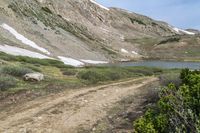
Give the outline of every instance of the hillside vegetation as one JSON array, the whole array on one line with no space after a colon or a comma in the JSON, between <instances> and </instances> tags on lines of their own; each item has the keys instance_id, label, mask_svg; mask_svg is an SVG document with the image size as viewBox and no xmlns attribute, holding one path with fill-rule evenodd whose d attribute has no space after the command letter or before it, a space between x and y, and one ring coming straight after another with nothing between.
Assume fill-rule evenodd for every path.
<instances>
[{"instance_id":1,"label":"hillside vegetation","mask_svg":"<svg viewBox=\"0 0 200 133\"><path fill-rule=\"evenodd\" d=\"M134 129L135 133L190 133L199 133L200 131L200 71L190 71L187 69L183 70L180 75L180 80L181 78L182 82L180 86L176 87L175 84L170 84L166 87L162 88L160 92L160 99L155 106L149 109L145 114L145 115L140 118L134 122Z\"/></svg>"},{"instance_id":2,"label":"hillside vegetation","mask_svg":"<svg viewBox=\"0 0 200 133\"><path fill-rule=\"evenodd\" d=\"M33 91L33 93L38 92L43 93L56 92L60 91L64 89L68 89L79 88L84 86L88 86L106 83L119 80L125 80L129 78L135 78L143 76L150 76L159 74L163 73L163 70L158 68L134 67L98 67L90 66L78 68L73 67L65 65L61 62L56 60L44 59L39 59L27 57L19 56L14 56L3 53L0 53L0 64L1 62L0 69L0 96L4 97L10 94L17 93L23 91ZM45 78L42 82L36 82L24 81L23 76L28 73L33 73L38 72L44 74Z\"/></svg>"},{"instance_id":3,"label":"hillside vegetation","mask_svg":"<svg viewBox=\"0 0 200 133\"><path fill-rule=\"evenodd\" d=\"M125 60L132 60L145 58L152 59L152 58L170 60L172 59L177 60L191 60L200 61L200 44L199 34L192 35L181 32L177 32L174 27L167 23L154 20L149 17L117 8L112 8L106 9L88 0L81 0L77 1L71 0L11 0L13 1L5 0L0 2L0 26L0 46L5 44L7 45L21 48L35 52L42 52L36 49L26 45L10 33L5 29L5 25L8 26L39 46L45 49L50 53L48 56L58 59L59 56L68 57L81 61L82 59L87 60L102 61L111 62ZM3 50L1 51L5 52L7 51Z\"/></svg>"}]
</instances>

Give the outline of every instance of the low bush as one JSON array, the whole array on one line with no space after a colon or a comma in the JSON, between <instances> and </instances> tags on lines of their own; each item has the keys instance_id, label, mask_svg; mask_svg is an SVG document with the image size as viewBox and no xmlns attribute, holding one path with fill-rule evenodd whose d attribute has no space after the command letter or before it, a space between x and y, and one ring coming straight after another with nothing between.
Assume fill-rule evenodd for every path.
<instances>
[{"instance_id":1,"label":"low bush","mask_svg":"<svg viewBox=\"0 0 200 133\"><path fill-rule=\"evenodd\" d=\"M95 84L95 83L107 81L113 81L122 79L126 78L142 76L151 76L155 74L162 73L162 69L154 68L136 67L85 67L87 68L83 70L78 73L77 77L82 80L87 81L89 83Z\"/></svg>"},{"instance_id":2,"label":"low bush","mask_svg":"<svg viewBox=\"0 0 200 133\"><path fill-rule=\"evenodd\" d=\"M1 52L0 53L0 59L2 59L6 61L15 61L27 63L38 65L48 66L52 66L60 68L71 68L73 67L69 66L66 65L62 62L58 60L48 59L42 59L34 58L23 56L15 56L11 55Z\"/></svg>"},{"instance_id":3,"label":"low bush","mask_svg":"<svg viewBox=\"0 0 200 133\"><path fill-rule=\"evenodd\" d=\"M159 68L144 67L128 67L125 69L132 73L136 73L140 75L149 76L150 76L163 73L163 70Z\"/></svg>"},{"instance_id":4,"label":"low bush","mask_svg":"<svg viewBox=\"0 0 200 133\"><path fill-rule=\"evenodd\" d=\"M17 66L2 66L4 67L0 68L0 72L1 74L5 74L9 75L16 76L20 77L23 76L28 73L32 73L34 71L28 68L21 67Z\"/></svg>"},{"instance_id":5,"label":"low bush","mask_svg":"<svg viewBox=\"0 0 200 133\"><path fill-rule=\"evenodd\" d=\"M0 91L6 91L7 89L15 87L17 84L17 80L13 77L5 75L0 75Z\"/></svg>"},{"instance_id":6,"label":"low bush","mask_svg":"<svg viewBox=\"0 0 200 133\"><path fill-rule=\"evenodd\" d=\"M129 18L132 23L134 24L135 22L141 25L147 26L146 25L146 24L147 23L143 22L144 21L139 19L133 18L129 17L131 18Z\"/></svg>"},{"instance_id":7,"label":"low bush","mask_svg":"<svg viewBox=\"0 0 200 133\"><path fill-rule=\"evenodd\" d=\"M102 74L96 71L92 70L85 70L87 71L82 71L78 73L78 77L79 79L87 81L88 83L95 84L101 81L104 81L105 80L105 76Z\"/></svg>"},{"instance_id":8,"label":"low bush","mask_svg":"<svg viewBox=\"0 0 200 133\"><path fill-rule=\"evenodd\" d=\"M173 38L168 38L164 40L162 40L162 41L157 44L159 45L168 43L179 42L180 41L180 37L171 37Z\"/></svg>"},{"instance_id":9,"label":"low bush","mask_svg":"<svg viewBox=\"0 0 200 133\"><path fill-rule=\"evenodd\" d=\"M160 98L156 105L147 111L144 116L143 116L134 122L134 131L137 133L199 133L200 131L200 96L200 71L191 71L188 69L183 69L180 75L181 83L177 88L174 84L169 84L169 85L162 88L159 93Z\"/></svg>"},{"instance_id":10,"label":"low bush","mask_svg":"<svg viewBox=\"0 0 200 133\"><path fill-rule=\"evenodd\" d=\"M162 86L167 86L171 83L175 85L176 87L180 86L181 82L181 80L179 76L179 74L175 73L166 73L168 74L163 74L159 76L159 79Z\"/></svg>"},{"instance_id":11,"label":"low bush","mask_svg":"<svg viewBox=\"0 0 200 133\"><path fill-rule=\"evenodd\" d=\"M41 66L36 65L24 64L25 65L21 65L20 67L24 67L32 70L36 72L42 72L42 71L39 67Z\"/></svg>"},{"instance_id":12,"label":"low bush","mask_svg":"<svg viewBox=\"0 0 200 133\"><path fill-rule=\"evenodd\" d=\"M53 14L51 10L47 7L42 7L42 10L50 14Z\"/></svg>"},{"instance_id":13,"label":"low bush","mask_svg":"<svg viewBox=\"0 0 200 133\"><path fill-rule=\"evenodd\" d=\"M77 72L79 72L75 69L66 68L62 68L61 70L63 74L63 75L72 76L76 75Z\"/></svg>"}]
</instances>

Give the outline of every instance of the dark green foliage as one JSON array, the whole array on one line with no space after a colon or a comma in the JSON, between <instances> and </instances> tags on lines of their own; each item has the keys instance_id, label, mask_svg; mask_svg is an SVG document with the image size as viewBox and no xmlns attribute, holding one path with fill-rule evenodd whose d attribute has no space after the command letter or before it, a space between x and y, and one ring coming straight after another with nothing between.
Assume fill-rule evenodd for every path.
<instances>
[{"instance_id":1,"label":"dark green foliage","mask_svg":"<svg viewBox=\"0 0 200 133\"><path fill-rule=\"evenodd\" d=\"M98 69L93 68L79 72L78 74L78 78L87 82L91 84L95 84L99 82L110 81L118 80L123 78L127 78L132 76L134 75L129 74L128 71L124 70L123 69L119 70L121 68L105 68L101 67L103 68L96 68Z\"/></svg>"},{"instance_id":2,"label":"dark green foliage","mask_svg":"<svg viewBox=\"0 0 200 133\"><path fill-rule=\"evenodd\" d=\"M134 124L134 128L135 132L140 133L144 132L149 133L153 132L160 133L170 133L168 132L177 133L195 133L200 132L200 128L199 124L200 120L200 71L191 71L187 69L183 70L182 70L180 78L181 78L182 82L182 84L178 87L177 87L173 84L169 84L168 87L164 87L160 92L160 99L155 107L151 108L153 109L147 111L144 116L137 120Z\"/></svg>"},{"instance_id":3,"label":"dark green foliage","mask_svg":"<svg viewBox=\"0 0 200 133\"><path fill-rule=\"evenodd\" d=\"M162 70L157 68L153 68L139 67L93 67L87 67L87 69L79 72L77 76L78 78L87 82L87 83L94 84L100 82L109 81L113 81L126 78L141 76L149 76L163 72L162 71Z\"/></svg>"},{"instance_id":4,"label":"dark green foliage","mask_svg":"<svg viewBox=\"0 0 200 133\"><path fill-rule=\"evenodd\" d=\"M42 7L42 11L43 10L48 13L51 14L53 14L51 10L47 7Z\"/></svg>"},{"instance_id":5,"label":"dark green foliage","mask_svg":"<svg viewBox=\"0 0 200 133\"><path fill-rule=\"evenodd\" d=\"M98 82L106 80L104 78L106 77L104 75L98 72L90 70L86 71L83 71L79 73L78 78L86 81L93 84L96 84Z\"/></svg>"},{"instance_id":6,"label":"dark green foliage","mask_svg":"<svg viewBox=\"0 0 200 133\"><path fill-rule=\"evenodd\" d=\"M30 73L34 71L28 68L25 68L17 66L4 66L0 68L0 72L1 74L5 74L9 75L22 77L23 76L28 73Z\"/></svg>"},{"instance_id":7,"label":"dark green foliage","mask_svg":"<svg viewBox=\"0 0 200 133\"><path fill-rule=\"evenodd\" d=\"M72 76L76 75L78 71L76 69L66 68L61 68L61 70L63 74L63 75Z\"/></svg>"},{"instance_id":8,"label":"dark green foliage","mask_svg":"<svg viewBox=\"0 0 200 133\"><path fill-rule=\"evenodd\" d=\"M12 76L4 75L0 74L0 91L5 91L10 88L15 87L17 83L15 78L11 77Z\"/></svg>"},{"instance_id":9,"label":"dark green foliage","mask_svg":"<svg viewBox=\"0 0 200 133\"><path fill-rule=\"evenodd\" d=\"M134 18L130 18L132 17L129 18L132 23L134 24L135 22L142 25L146 26L146 23L145 23L141 20Z\"/></svg>"},{"instance_id":10,"label":"dark green foliage","mask_svg":"<svg viewBox=\"0 0 200 133\"><path fill-rule=\"evenodd\" d=\"M181 72L181 78L183 81L184 85L180 87L180 91L183 96L183 101L184 99L185 106L191 109L197 114L200 116L200 71L188 71L188 69L186 69Z\"/></svg>"},{"instance_id":11,"label":"dark green foliage","mask_svg":"<svg viewBox=\"0 0 200 133\"><path fill-rule=\"evenodd\" d=\"M24 67L32 70L36 72L41 72L43 71L39 68L40 66L36 64L34 65L27 64L25 63L21 63L24 64L19 67Z\"/></svg>"},{"instance_id":12,"label":"dark green foliage","mask_svg":"<svg viewBox=\"0 0 200 133\"><path fill-rule=\"evenodd\" d=\"M168 38L164 40L162 40L162 41L157 44L159 45L169 43L175 42L179 42L180 41L180 37L171 37L173 38Z\"/></svg>"},{"instance_id":13,"label":"dark green foliage","mask_svg":"<svg viewBox=\"0 0 200 133\"><path fill-rule=\"evenodd\" d=\"M154 22L150 23L153 25L151 26L158 26L158 24Z\"/></svg>"}]
</instances>

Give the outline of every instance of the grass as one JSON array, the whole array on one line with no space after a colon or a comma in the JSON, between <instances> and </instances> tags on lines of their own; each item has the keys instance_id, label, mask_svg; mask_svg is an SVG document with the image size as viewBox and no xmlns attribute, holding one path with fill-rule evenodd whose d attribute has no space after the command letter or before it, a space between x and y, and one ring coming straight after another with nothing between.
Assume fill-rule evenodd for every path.
<instances>
[{"instance_id":1,"label":"grass","mask_svg":"<svg viewBox=\"0 0 200 133\"><path fill-rule=\"evenodd\" d=\"M0 67L0 73L2 74L6 74L12 76L16 76L21 77L28 73L32 73L34 71L28 68L16 66L10 66L6 65L2 67Z\"/></svg>"},{"instance_id":2,"label":"grass","mask_svg":"<svg viewBox=\"0 0 200 133\"><path fill-rule=\"evenodd\" d=\"M137 67L90 67L85 69L84 69L78 73L77 78L83 81L84 83L89 84L96 84L101 82L114 81L122 79L138 77L143 76L151 76L155 74L162 73L162 69L155 68Z\"/></svg>"},{"instance_id":3,"label":"grass","mask_svg":"<svg viewBox=\"0 0 200 133\"><path fill-rule=\"evenodd\" d=\"M142 25L146 26L147 24L141 20L134 18L129 17L130 21L134 24L135 22L141 25Z\"/></svg>"},{"instance_id":4,"label":"grass","mask_svg":"<svg viewBox=\"0 0 200 133\"><path fill-rule=\"evenodd\" d=\"M142 38L128 38L124 40L127 42L129 42L135 44L140 44L140 48L143 49L148 49L148 50L153 48L153 45L157 44L158 42L159 44L160 39L156 38L148 37L144 37Z\"/></svg>"},{"instance_id":5,"label":"grass","mask_svg":"<svg viewBox=\"0 0 200 133\"><path fill-rule=\"evenodd\" d=\"M2 75L1 73L0 78L0 91L5 91L10 88L16 87L17 85L17 80L13 77L6 75Z\"/></svg>"},{"instance_id":6,"label":"grass","mask_svg":"<svg viewBox=\"0 0 200 133\"><path fill-rule=\"evenodd\" d=\"M179 37L171 37L173 38L169 38L165 39L158 43L158 45L164 44L168 43L179 42L181 38Z\"/></svg>"},{"instance_id":7,"label":"grass","mask_svg":"<svg viewBox=\"0 0 200 133\"><path fill-rule=\"evenodd\" d=\"M1 77L1 84L5 87L1 87L1 91L8 94L12 93L17 93L23 90L26 91L34 91L35 93L39 93L46 94L50 92L58 92L62 90L79 88L87 86L109 83L115 81L121 80L125 80L131 78L135 78L144 76L159 75L163 73L169 73L165 70L157 68L137 67L95 67L89 66L81 68L76 68L69 66L63 64L62 62L54 60L38 59L28 57L16 56L8 55L4 53L0 53L0 60L6 63L0 66L0 75L6 75L6 77ZM23 79L23 75L30 72L39 72L45 75L45 79L43 81L34 83L25 81Z\"/></svg>"},{"instance_id":8,"label":"grass","mask_svg":"<svg viewBox=\"0 0 200 133\"><path fill-rule=\"evenodd\" d=\"M61 68L67 68L72 66L68 66L66 65L62 62L57 60L47 59L41 59L28 57L22 56L15 56L11 55L1 52L0 53L0 59L7 61L11 61L20 62L31 64L39 65L48 66L53 66Z\"/></svg>"},{"instance_id":9,"label":"grass","mask_svg":"<svg viewBox=\"0 0 200 133\"><path fill-rule=\"evenodd\" d=\"M160 82L162 86L167 86L171 83L172 83L177 87L181 84L180 73L173 73L175 72L171 73L162 74L159 76Z\"/></svg>"}]
</instances>

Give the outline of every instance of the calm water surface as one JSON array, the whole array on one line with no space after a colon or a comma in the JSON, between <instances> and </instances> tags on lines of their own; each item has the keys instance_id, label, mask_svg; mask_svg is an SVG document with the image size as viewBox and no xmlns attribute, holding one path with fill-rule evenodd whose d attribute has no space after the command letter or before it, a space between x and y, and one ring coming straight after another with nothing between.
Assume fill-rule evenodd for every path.
<instances>
[{"instance_id":1,"label":"calm water surface","mask_svg":"<svg viewBox=\"0 0 200 133\"><path fill-rule=\"evenodd\" d=\"M153 67L157 67L169 69L174 68L183 68L196 69L200 69L200 62L192 62L176 61L165 61L149 60L151 61L146 61L130 62L123 62L112 64L108 64L105 66L122 66L120 67L127 66L138 66Z\"/></svg>"}]
</instances>

